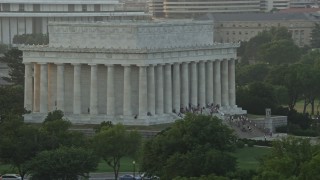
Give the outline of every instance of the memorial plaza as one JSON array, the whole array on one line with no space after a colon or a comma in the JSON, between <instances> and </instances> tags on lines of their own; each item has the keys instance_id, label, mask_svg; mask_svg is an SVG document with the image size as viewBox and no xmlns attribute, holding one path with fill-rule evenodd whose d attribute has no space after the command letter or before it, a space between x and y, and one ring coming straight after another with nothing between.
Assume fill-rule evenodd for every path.
<instances>
[{"instance_id":1,"label":"memorial plaza","mask_svg":"<svg viewBox=\"0 0 320 180\"><path fill-rule=\"evenodd\" d=\"M53 22L48 24L49 36L49 45L23 46L18 47L23 51L23 62L25 66L25 99L24 107L32 112L24 116L26 122L42 122L49 111L62 110L67 118L73 123L88 124L97 124L103 121L109 121L131 125L146 125L168 123L180 118L185 112L190 111L205 113L210 111L211 115L238 114L243 114L247 112L236 106L235 81L235 65L239 43L217 43L213 41L214 31L212 21L195 21L189 20L172 21L133 22L72 22ZM216 112L211 111L214 106Z\"/></svg>"}]
</instances>

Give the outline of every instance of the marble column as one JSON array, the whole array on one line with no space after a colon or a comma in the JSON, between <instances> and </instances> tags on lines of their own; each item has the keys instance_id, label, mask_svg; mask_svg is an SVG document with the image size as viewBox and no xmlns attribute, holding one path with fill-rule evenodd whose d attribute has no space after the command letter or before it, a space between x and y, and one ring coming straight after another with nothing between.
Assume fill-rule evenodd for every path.
<instances>
[{"instance_id":1,"label":"marble column","mask_svg":"<svg viewBox=\"0 0 320 180\"><path fill-rule=\"evenodd\" d=\"M204 107L206 107L206 88L205 90L206 86L206 81L205 72L206 74L205 67L205 63L204 61L200 61L199 64L199 80L198 87L199 85L199 90L198 95L199 93L199 103L201 108Z\"/></svg>"},{"instance_id":2,"label":"marble column","mask_svg":"<svg viewBox=\"0 0 320 180\"><path fill-rule=\"evenodd\" d=\"M222 61L221 72L221 91L222 103L222 107L228 108L229 104L229 100L228 79L229 81L228 74L228 61L229 60L225 59Z\"/></svg>"},{"instance_id":3,"label":"marble column","mask_svg":"<svg viewBox=\"0 0 320 180\"><path fill-rule=\"evenodd\" d=\"M197 70L197 62L192 62L191 65L191 102L192 106L197 107L198 103L198 95L197 91L198 87L198 79L197 75L198 77Z\"/></svg>"},{"instance_id":4,"label":"marble column","mask_svg":"<svg viewBox=\"0 0 320 180\"><path fill-rule=\"evenodd\" d=\"M64 88L65 82L64 75L65 73L64 64L60 63L62 64L56 64L57 66L57 109L63 111L64 113L65 109L64 103L65 95L65 86Z\"/></svg>"},{"instance_id":5,"label":"marble column","mask_svg":"<svg viewBox=\"0 0 320 180\"><path fill-rule=\"evenodd\" d=\"M172 113L172 81L171 64L165 64L165 86L164 95L165 101L165 105L164 109L165 113Z\"/></svg>"},{"instance_id":6,"label":"marble column","mask_svg":"<svg viewBox=\"0 0 320 180\"><path fill-rule=\"evenodd\" d=\"M148 91L148 112L150 112L152 116L153 115L155 114L155 78L154 65L149 65L148 70L148 76L147 80L148 80L147 84L148 88L147 93Z\"/></svg>"},{"instance_id":7,"label":"marble column","mask_svg":"<svg viewBox=\"0 0 320 180\"><path fill-rule=\"evenodd\" d=\"M230 60L229 61L228 67L229 77L228 75L229 79L229 104L231 108L232 106L232 108L236 106L236 94L235 94L236 92L235 87L236 89L235 84L235 61L236 60L232 59Z\"/></svg>"},{"instance_id":8,"label":"marble column","mask_svg":"<svg viewBox=\"0 0 320 180\"><path fill-rule=\"evenodd\" d=\"M44 64L40 64L40 113L47 113L48 111L48 67L47 63L42 63Z\"/></svg>"},{"instance_id":9,"label":"marble column","mask_svg":"<svg viewBox=\"0 0 320 180\"><path fill-rule=\"evenodd\" d=\"M130 116L132 115L131 102L131 69L130 65L124 65L124 83L123 87L124 91L123 98L123 114L126 116Z\"/></svg>"},{"instance_id":10,"label":"marble column","mask_svg":"<svg viewBox=\"0 0 320 180\"><path fill-rule=\"evenodd\" d=\"M213 91L214 93L213 84L213 65L212 61L208 61L206 64L207 68L206 73L206 104L210 104L213 103Z\"/></svg>"},{"instance_id":11,"label":"marble column","mask_svg":"<svg viewBox=\"0 0 320 180\"><path fill-rule=\"evenodd\" d=\"M218 105L221 106L221 73L220 68L221 70L221 64L220 60L215 60L214 65L215 63L214 68L214 90L215 88L214 93L214 105Z\"/></svg>"},{"instance_id":12,"label":"marble column","mask_svg":"<svg viewBox=\"0 0 320 180\"><path fill-rule=\"evenodd\" d=\"M32 63L24 63L25 67L25 83L24 100L24 106L26 110L30 111L32 110L33 100L33 91L32 72Z\"/></svg>"},{"instance_id":13,"label":"marble column","mask_svg":"<svg viewBox=\"0 0 320 180\"><path fill-rule=\"evenodd\" d=\"M180 111L180 65L179 63L175 63L173 66L173 108L176 112L177 113L181 112Z\"/></svg>"},{"instance_id":14,"label":"marble column","mask_svg":"<svg viewBox=\"0 0 320 180\"><path fill-rule=\"evenodd\" d=\"M74 68L74 78L73 101L73 113L76 114L81 114L82 111L81 110L82 103L81 100L81 64L73 64Z\"/></svg>"},{"instance_id":15,"label":"marble column","mask_svg":"<svg viewBox=\"0 0 320 180\"><path fill-rule=\"evenodd\" d=\"M115 88L114 81L114 65L109 64L111 65L107 65L107 111L106 111L108 116L114 116L115 114L115 91L114 86Z\"/></svg>"},{"instance_id":16,"label":"marble column","mask_svg":"<svg viewBox=\"0 0 320 180\"><path fill-rule=\"evenodd\" d=\"M94 115L98 114L98 84L97 86L98 80L97 64L89 64L91 68L90 91L90 114Z\"/></svg>"},{"instance_id":17,"label":"marble column","mask_svg":"<svg viewBox=\"0 0 320 180\"><path fill-rule=\"evenodd\" d=\"M40 100L40 65L38 64L34 64L34 92L33 99L34 97L33 104L33 112L39 112Z\"/></svg>"},{"instance_id":18,"label":"marble column","mask_svg":"<svg viewBox=\"0 0 320 180\"><path fill-rule=\"evenodd\" d=\"M187 108L189 108L189 72L188 63L183 63L182 66L181 81L182 79L181 86L182 86L181 89L181 99L182 105L184 109Z\"/></svg>"},{"instance_id":19,"label":"marble column","mask_svg":"<svg viewBox=\"0 0 320 180\"><path fill-rule=\"evenodd\" d=\"M156 114L160 115L163 114L164 110L163 93L163 66L164 65L160 64L158 65L157 66L157 74L156 79L157 77L156 91L157 95L156 96Z\"/></svg>"},{"instance_id":20,"label":"marble column","mask_svg":"<svg viewBox=\"0 0 320 180\"><path fill-rule=\"evenodd\" d=\"M147 101L148 103L147 94L147 73L146 66L139 66L139 116L146 116L147 114Z\"/></svg>"}]
</instances>

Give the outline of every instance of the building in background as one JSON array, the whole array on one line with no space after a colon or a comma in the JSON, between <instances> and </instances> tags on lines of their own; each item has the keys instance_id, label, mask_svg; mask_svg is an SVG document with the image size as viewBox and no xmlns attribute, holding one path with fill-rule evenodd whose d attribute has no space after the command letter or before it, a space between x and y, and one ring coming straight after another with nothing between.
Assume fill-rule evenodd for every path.
<instances>
[{"instance_id":1,"label":"building in background","mask_svg":"<svg viewBox=\"0 0 320 180\"><path fill-rule=\"evenodd\" d=\"M267 12L291 8L315 8L319 7L318 0L240 0L242 1L236 0L179 0L149 0L149 10L151 14L155 17L178 18L186 18L195 17L203 15L207 13L237 13L260 12Z\"/></svg>"},{"instance_id":2,"label":"building in background","mask_svg":"<svg viewBox=\"0 0 320 180\"><path fill-rule=\"evenodd\" d=\"M131 9L127 10L125 8L124 3L119 2L119 0L0 0L0 43L11 44L14 36L23 34L40 33L47 34L48 30L47 26L49 21L98 21L121 20L133 20L148 19L151 17L143 11Z\"/></svg>"},{"instance_id":3,"label":"building in background","mask_svg":"<svg viewBox=\"0 0 320 180\"><path fill-rule=\"evenodd\" d=\"M200 19L205 20L212 20L214 24L214 28L215 32L214 41L219 42L233 42L248 41L255 36L260 32L264 30L268 30L272 27L280 27L282 26L288 28L292 35L292 39L294 40L295 44L301 47L306 45L310 45L311 32L314 26L315 22L319 21L312 14L304 13L244 13L240 14L212 14L201 17Z\"/></svg>"},{"instance_id":4,"label":"building in background","mask_svg":"<svg viewBox=\"0 0 320 180\"><path fill-rule=\"evenodd\" d=\"M210 0L212 1L204 0L149 0L149 11L156 17L179 18L187 18L194 17L208 13L225 13L246 12L260 12L260 0L244 0L240 1L236 0Z\"/></svg>"}]
</instances>

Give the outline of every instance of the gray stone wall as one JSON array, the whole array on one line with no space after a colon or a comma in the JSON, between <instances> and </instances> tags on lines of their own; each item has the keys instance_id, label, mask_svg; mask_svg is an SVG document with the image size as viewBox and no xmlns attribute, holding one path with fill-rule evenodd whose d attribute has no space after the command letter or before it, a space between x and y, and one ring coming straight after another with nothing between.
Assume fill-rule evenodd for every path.
<instances>
[{"instance_id":1,"label":"gray stone wall","mask_svg":"<svg viewBox=\"0 0 320 180\"><path fill-rule=\"evenodd\" d=\"M134 49L142 49L147 48L151 49L166 48L180 47L212 45L213 43L213 23L209 21L203 22L193 22L185 23L184 21L180 22L174 21L175 25L173 26L173 22L160 22L144 23L140 22L132 23L117 23L111 22L89 23L57 23L55 22L49 23L49 32L50 46L53 47L98 48Z\"/></svg>"}]
</instances>

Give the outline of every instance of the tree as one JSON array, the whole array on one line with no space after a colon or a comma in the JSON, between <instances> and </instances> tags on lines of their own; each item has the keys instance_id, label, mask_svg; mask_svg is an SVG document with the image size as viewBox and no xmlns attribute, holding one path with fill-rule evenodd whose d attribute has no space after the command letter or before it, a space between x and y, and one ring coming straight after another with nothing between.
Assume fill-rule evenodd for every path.
<instances>
[{"instance_id":1,"label":"tree","mask_svg":"<svg viewBox=\"0 0 320 180\"><path fill-rule=\"evenodd\" d=\"M223 124L221 120L215 117L200 115L189 114L182 120L178 120L169 128L161 132L154 138L147 141L143 147L142 170L151 175L157 175L164 179L172 179L179 176L188 177L198 177L213 174L220 176L226 175L227 172L234 171L236 167L236 159L228 153L234 149L234 143L236 138L233 134L233 131Z\"/></svg>"},{"instance_id":2,"label":"tree","mask_svg":"<svg viewBox=\"0 0 320 180\"><path fill-rule=\"evenodd\" d=\"M263 82L267 76L269 72L270 68L269 64L259 63L257 64L237 66L236 71L236 82L238 86L246 85L253 82Z\"/></svg>"},{"instance_id":3,"label":"tree","mask_svg":"<svg viewBox=\"0 0 320 180\"><path fill-rule=\"evenodd\" d=\"M243 54L242 57L242 62L247 63L250 61L254 61L258 60L259 54L259 49L266 44L272 43L276 43L279 41L292 41L291 35L286 27L273 27L269 30L265 30L261 32L258 33L258 35L250 39L248 43L242 44L246 47L240 49L245 49Z\"/></svg>"},{"instance_id":4,"label":"tree","mask_svg":"<svg viewBox=\"0 0 320 180\"><path fill-rule=\"evenodd\" d=\"M319 146L315 146L311 145L310 140L306 139L291 137L287 137L289 138L284 138L280 140L276 140L273 144L272 150L270 154L263 158L260 165L258 169L258 176L254 179L264 179L268 180L275 179L297 179L302 174L308 173L309 172L304 172L305 168L309 166L305 164L312 164L318 158L315 156L319 151ZM319 175L319 170L316 174Z\"/></svg>"},{"instance_id":5,"label":"tree","mask_svg":"<svg viewBox=\"0 0 320 180\"><path fill-rule=\"evenodd\" d=\"M86 149L82 148L70 147L61 147L54 150L47 151L43 151L36 156L30 163L31 175L33 180L43 180L41 179L54 180L58 179L65 180L78 180L78 176L87 177L87 174L92 171L95 170L98 164L98 159L91 150Z\"/></svg>"},{"instance_id":6,"label":"tree","mask_svg":"<svg viewBox=\"0 0 320 180\"><path fill-rule=\"evenodd\" d=\"M5 63L8 65L9 69L9 77L1 77L5 80L10 83L12 83L18 85L24 86L24 64L22 64L22 51L16 48L12 48L4 54L4 56L0 58L0 62Z\"/></svg>"},{"instance_id":7,"label":"tree","mask_svg":"<svg viewBox=\"0 0 320 180\"><path fill-rule=\"evenodd\" d=\"M4 162L10 164L14 167L16 167L22 179L30 170L28 164L31 159L39 152L38 137L38 131L35 127L28 125L24 124L21 116L13 115L12 114L6 116L2 121L0 127L0 159Z\"/></svg>"},{"instance_id":8,"label":"tree","mask_svg":"<svg viewBox=\"0 0 320 180\"><path fill-rule=\"evenodd\" d=\"M316 23L315 24L315 25L311 32L311 47L314 48L320 48L320 24Z\"/></svg>"},{"instance_id":9,"label":"tree","mask_svg":"<svg viewBox=\"0 0 320 180\"><path fill-rule=\"evenodd\" d=\"M258 50L258 60L268 63L278 65L278 64L287 63L292 63L296 62L301 59L300 58L301 55L299 47L295 45L292 39L288 40L287 39L283 40L280 40L272 41L268 43L261 45L259 49Z\"/></svg>"},{"instance_id":10,"label":"tree","mask_svg":"<svg viewBox=\"0 0 320 180\"><path fill-rule=\"evenodd\" d=\"M52 119L52 117L60 117L60 115L56 116L59 112L60 111L56 112L52 112L51 114L49 113L46 119L42 124L40 128L40 137L39 142L42 150L51 150L56 149L62 146L70 147L74 146L75 147L83 147L87 145L86 140L83 133L74 131L70 131L69 129L71 126L71 122L67 120L63 119Z\"/></svg>"},{"instance_id":11,"label":"tree","mask_svg":"<svg viewBox=\"0 0 320 180\"><path fill-rule=\"evenodd\" d=\"M237 90L237 104L242 107L246 109L250 112L254 114L263 114L265 113L265 109L268 108L274 109L278 107L280 105L276 98L274 87L269 84L261 82L253 82L246 86L238 87Z\"/></svg>"},{"instance_id":12,"label":"tree","mask_svg":"<svg viewBox=\"0 0 320 180\"><path fill-rule=\"evenodd\" d=\"M9 86L1 86L0 88L0 92L1 96L0 97L0 116L4 116L7 114L14 114L21 115L26 113L26 111L24 108L23 99L24 101L24 91L23 86L17 85L11 85Z\"/></svg>"},{"instance_id":13,"label":"tree","mask_svg":"<svg viewBox=\"0 0 320 180\"><path fill-rule=\"evenodd\" d=\"M119 178L118 177L118 173L120 168L120 161L122 157L129 156L134 157L140 148L141 138L140 134L136 131L126 131L125 127L120 124L112 126L107 126L101 129L93 138L92 146L97 155L103 159L114 171L115 179Z\"/></svg>"},{"instance_id":14,"label":"tree","mask_svg":"<svg viewBox=\"0 0 320 180\"><path fill-rule=\"evenodd\" d=\"M319 167L320 161L320 156L319 152L315 154L309 162L302 165L302 170L299 176L300 179L315 180L316 180L320 179L320 165Z\"/></svg>"},{"instance_id":15,"label":"tree","mask_svg":"<svg viewBox=\"0 0 320 180\"><path fill-rule=\"evenodd\" d=\"M266 43L271 42L272 38L271 34L266 31L261 31L263 32L259 32L258 35L250 39L248 43L242 44L245 46L243 56L241 60L241 62L245 63L246 64L250 62L248 61L255 60L256 60L257 56L257 52L260 46Z\"/></svg>"},{"instance_id":16,"label":"tree","mask_svg":"<svg viewBox=\"0 0 320 180\"><path fill-rule=\"evenodd\" d=\"M277 66L270 70L270 72L267 78L267 82L268 82L274 85L284 86L287 90L288 97L288 101L287 104L290 111L294 110L294 108L299 97L301 96L303 89L301 85L302 84L301 79L300 77L299 79L299 73L301 70L301 65L299 64L285 65L286 64L278 66Z\"/></svg>"},{"instance_id":17,"label":"tree","mask_svg":"<svg viewBox=\"0 0 320 180\"><path fill-rule=\"evenodd\" d=\"M311 114L314 115L315 104L315 99L320 97L320 92L319 94L320 86L319 80L320 78L320 73L318 70L320 67L320 51L318 50L315 50L308 52L308 54L304 55L301 60L300 62L302 67L304 67L302 72L300 72L299 77L301 79L303 88L304 106L304 113L306 112L306 108L308 104L311 104Z\"/></svg>"}]
</instances>

